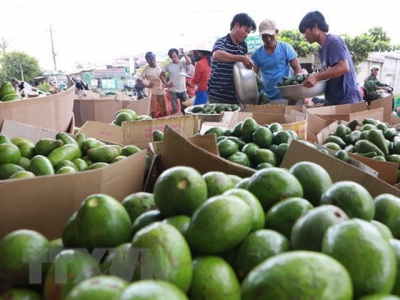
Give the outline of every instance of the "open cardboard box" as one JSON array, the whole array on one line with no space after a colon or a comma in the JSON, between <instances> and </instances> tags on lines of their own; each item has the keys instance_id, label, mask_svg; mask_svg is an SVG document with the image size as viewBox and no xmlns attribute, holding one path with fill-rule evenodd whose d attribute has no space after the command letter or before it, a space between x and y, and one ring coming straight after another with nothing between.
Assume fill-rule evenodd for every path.
<instances>
[{"instance_id":1,"label":"open cardboard box","mask_svg":"<svg viewBox=\"0 0 400 300\"><path fill-rule=\"evenodd\" d=\"M139 115L149 115L150 111L150 98L146 98L141 100L130 100L115 97L106 99L102 98L80 98L74 100L74 105L73 109L75 117L76 126L80 127L84 125L88 121L96 121L106 123L111 123L115 119L115 115L118 110L127 108L135 111Z\"/></svg>"},{"instance_id":2,"label":"open cardboard box","mask_svg":"<svg viewBox=\"0 0 400 300\"><path fill-rule=\"evenodd\" d=\"M181 116L164 117L156 119L137 121L122 122L123 142L124 145L133 144L137 146L142 149L149 149L149 143L153 142L153 131L156 130L164 131L164 129L167 125L175 130L179 133L186 138L194 136L198 131L198 117L194 115L185 115Z\"/></svg>"},{"instance_id":3,"label":"open cardboard box","mask_svg":"<svg viewBox=\"0 0 400 300\"><path fill-rule=\"evenodd\" d=\"M0 181L0 210L2 214L0 221L0 238L13 230L22 229L32 229L44 234L47 238L52 239L60 237L64 226L69 217L77 210L83 200L88 196L95 193L103 193L111 196L120 201L128 195L142 190L143 185L147 151L144 150L136 154L128 157L122 161L111 164L105 168L71 174L56 175L14 180L6 180ZM51 135L49 131L42 128L29 126L25 129L21 128L21 136L23 132L26 137L36 141L42 137L56 137ZM19 137L18 132L7 127L4 133L11 132ZM28 131L31 135L27 136Z\"/></svg>"},{"instance_id":4,"label":"open cardboard box","mask_svg":"<svg viewBox=\"0 0 400 300\"><path fill-rule=\"evenodd\" d=\"M75 87L74 85L68 89L52 95L42 96L6 102L0 102L0 125L3 120L12 120L18 122L32 125L58 131L66 131L70 128L71 118L73 111Z\"/></svg>"},{"instance_id":5,"label":"open cardboard box","mask_svg":"<svg viewBox=\"0 0 400 300\"><path fill-rule=\"evenodd\" d=\"M318 133L326 127L333 122L337 120L343 120L348 121L356 119L361 120L365 118L370 118L377 119L383 122L384 114L384 108L382 107L368 110L364 102L359 102L361 103L322 107L316 108L307 108L303 107L303 111L308 115L308 125L307 140L313 142L317 142L317 137Z\"/></svg>"},{"instance_id":6,"label":"open cardboard box","mask_svg":"<svg viewBox=\"0 0 400 300\"><path fill-rule=\"evenodd\" d=\"M388 183L393 185L396 183L397 179L398 164L391 162L383 162L351 153L348 153L350 157L361 162L375 170L379 173L378 178ZM343 124L347 125L349 123L346 121L335 121L324 128L321 132L317 134L316 138L319 145L322 145L331 132L332 133L339 124Z\"/></svg>"},{"instance_id":7,"label":"open cardboard box","mask_svg":"<svg viewBox=\"0 0 400 300\"><path fill-rule=\"evenodd\" d=\"M243 178L248 177L255 173L256 170L233 163L223 158L218 155L218 149L216 145L216 139L215 135L207 135L195 137L187 139L172 128L174 127L166 126L164 132L164 138L160 166L161 164L161 171L180 165L193 167L202 174L211 171L220 171L229 174L236 175Z\"/></svg>"},{"instance_id":8,"label":"open cardboard box","mask_svg":"<svg viewBox=\"0 0 400 300\"><path fill-rule=\"evenodd\" d=\"M352 165L335 158L329 155L327 155L300 142L293 140L290 144L287 152L282 162L281 167L285 168L289 168L298 162L304 161L308 161L316 163L322 166L330 175L333 181L334 182L348 180L356 182L362 185L370 192L373 197L383 193L390 193L400 198L400 190L378 178Z\"/></svg>"}]
</instances>

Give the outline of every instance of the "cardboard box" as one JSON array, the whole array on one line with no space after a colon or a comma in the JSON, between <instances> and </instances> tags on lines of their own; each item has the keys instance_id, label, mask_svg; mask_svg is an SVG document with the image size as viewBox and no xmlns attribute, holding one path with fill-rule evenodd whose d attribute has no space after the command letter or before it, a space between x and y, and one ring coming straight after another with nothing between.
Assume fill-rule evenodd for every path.
<instances>
[{"instance_id":1,"label":"cardboard box","mask_svg":"<svg viewBox=\"0 0 400 300\"><path fill-rule=\"evenodd\" d=\"M80 127L84 125L88 121L96 121L106 123L111 123L115 119L115 115L118 110L126 108L134 110L138 115L149 115L150 111L150 98L146 98L141 100L133 100L129 97L130 100L125 99L121 99L115 96L111 98L99 98L95 99L85 98L75 99L73 109L75 117L76 126Z\"/></svg>"},{"instance_id":2,"label":"cardboard box","mask_svg":"<svg viewBox=\"0 0 400 300\"><path fill-rule=\"evenodd\" d=\"M246 118L251 117L260 125L266 124L270 124L276 122L282 124L284 130L294 130L298 135L300 139L307 139L307 115L298 111L294 110L290 110L290 114L269 113L259 112L224 112L221 123L227 123L227 128L233 128L237 123L245 120Z\"/></svg>"},{"instance_id":3,"label":"cardboard box","mask_svg":"<svg viewBox=\"0 0 400 300\"><path fill-rule=\"evenodd\" d=\"M43 234L49 239L60 238L66 221L79 207L82 201L88 196L95 193L103 193L111 196L120 201L128 195L142 190L143 185L147 151L144 150L136 154L128 157L122 161L111 164L105 168L71 174L47 176L39 176L34 178L0 181L0 210L2 214L0 221L0 238L12 231L23 228L35 230ZM36 139L48 131L38 128L38 133L32 132L31 139ZM25 130L32 131L32 127Z\"/></svg>"},{"instance_id":4,"label":"cardboard box","mask_svg":"<svg viewBox=\"0 0 400 300\"><path fill-rule=\"evenodd\" d=\"M384 108L380 108L372 109L368 110L365 102L362 102L354 104L349 104L333 106L327 106L315 108L309 108L303 107L303 111L308 115L308 125L307 140L313 142L317 142L317 137L318 133L326 127L333 122L337 120L344 120L349 121L355 119L372 118L377 119L382 121L384 116Z\"/></svg>"},{"instance_id":5,"label":"cardboard box","mask_svg":"<svg viewBox=\"0 0 400 300\"><path fill-rule=\"evenodd\" d=\"M149 143L153 142L152 134L154 130L159 130L164 131L165 126L167 125L175 130L185 137L191 137L198 132L198 120L197 116L193 115L175 116L148 120L136 121L122 122L123 142L124 145L133 144L137 146L142 149L149 149Z\"/></svg>"},{"instance_id":6,"label":"cardboard box","mask_svg":"<svg viewBox=\"0 0 400 300\"><path fill-rule=\"evenodd\" d=\"M383 193L390 193L400 198L400 190L374 176L371 175L358 168L321 152L294 140L290 144L287 152L282 162L281 167L285 168L289 168L296 163L302 161L308 161L316 163L324 167L331 177L334 182L348 180L356 182L362 185L370 192L373 197Z\"/></svg>"},{"instance_id":7,"label":"cardboard box","mask_svg":"<svg viewBox=\"0 0 400 300\"><path fill-rule=\"evenodd\" d=\"M229 174L233 174L243 178L248 177L255 173L256 170L233 163L217 155L218 153L215 135L208 135L195 137L188 139L173 129L169 125L165 127L163 146L160 165L161 165L161 171L172 167L181 165L193 167L202 174L211 171L220 171Z\"/></svg>"},{"instance_id":8,"label":"cardboard box","mask_svg":"<svg viewBox=\"0 0 400 300\"><path fill-rule=\"evenodd\" d=\"M64 91L51 95L11 101L9 102L0 102L0 125L3 120L10 120L58 131L66 131L71 123L71 118L73 111L75 86L71 86L70 88Z\"/></svg>"}]
</instances>

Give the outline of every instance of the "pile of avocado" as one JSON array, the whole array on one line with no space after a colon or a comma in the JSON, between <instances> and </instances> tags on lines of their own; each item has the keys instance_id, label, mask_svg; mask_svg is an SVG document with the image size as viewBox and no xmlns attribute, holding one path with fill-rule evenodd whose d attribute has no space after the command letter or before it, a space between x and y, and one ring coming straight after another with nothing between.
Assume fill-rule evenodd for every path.
<instances>
[{"instance_id":1,"label":"pile of avocado","mask_svg":"<svg viewBox=\"0 0 400 300\"><path fill-rule=\"evenodd\" d=\"M302 84L305 79L311 75L309 74L300 74L290 77L283 76L281 82L280 80L277 84L278 87L282 86L297 85Z\"/></svg>"},{"instance_id":2,"label":"pile of avocado","mask_svg":"<svg viewBox=\"0 0 400 300\"><path fill-rule=\"evenodd\" d=\"M235 111L239 110L239 106L236 104L223 104L219 103L221 104L208 104L196 106L193 106L193 107L190 112L192 113L201 114L218 114L222 112L223 111Z\"/></svg>"},{"instance_id":3,"label":"pile of avocado","mask_svg":"<svg viewBox=\"0 0 400 300\"><path fill-rule=\"evenodd\" d=\"M17 92L9 81L5 81L1 84L0 89L0 101L4 102L8 101L17 100L22 98L20 94Z\"/></svg>"}]
</instances>

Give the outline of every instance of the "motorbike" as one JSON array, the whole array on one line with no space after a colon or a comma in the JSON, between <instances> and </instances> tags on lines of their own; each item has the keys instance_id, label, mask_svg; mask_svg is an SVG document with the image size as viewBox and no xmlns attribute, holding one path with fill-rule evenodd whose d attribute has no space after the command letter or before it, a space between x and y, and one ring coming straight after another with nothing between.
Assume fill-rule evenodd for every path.
<instances>
[{"instance_id":1,"label":"motorbike","mask_svg":"<svg viewBox=\"0 0 400 300\"><path fill-rule=\"evenodd\" d=\"M143 87L139 84L137 83L136 82L134 86L126 85L128 84L123 84L122 92L123 91L127 91L132 96L136 96L138 100L140 100L146 98L147 96L146 92L145 92Z\"/></svg>"}]
</instances>

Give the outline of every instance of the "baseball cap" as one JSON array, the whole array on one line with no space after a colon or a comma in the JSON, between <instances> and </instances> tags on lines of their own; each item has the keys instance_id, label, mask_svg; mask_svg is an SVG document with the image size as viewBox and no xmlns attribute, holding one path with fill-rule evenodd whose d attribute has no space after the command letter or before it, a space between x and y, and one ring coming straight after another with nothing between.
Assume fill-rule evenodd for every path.
<instances>
[{"instance_id":1,"label":"baseball cap","mask_svg":"<svg viewBox=\"0 0 400 300\"><path fill-rule=\"evenodd\" d=\"M276 24L274 21L267 19L266 19L262 21L259 26L259 34L262 35L264 34L273 35L275 34L277 29L278 29Z\"/></svg>"},{"instance_id":2,"label":"baseball cap","mask_svg":"<svg viewBox=\"0 0 400 300\"><path fill-rule=\"evenodd\" d=\"M379 70L379 67L376 65L375 65L371 67L371 71L375 70Z\"/></svg>"}]
</instances>

